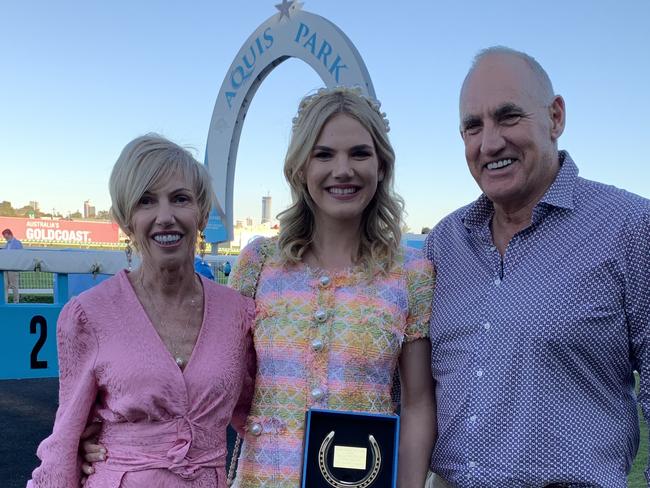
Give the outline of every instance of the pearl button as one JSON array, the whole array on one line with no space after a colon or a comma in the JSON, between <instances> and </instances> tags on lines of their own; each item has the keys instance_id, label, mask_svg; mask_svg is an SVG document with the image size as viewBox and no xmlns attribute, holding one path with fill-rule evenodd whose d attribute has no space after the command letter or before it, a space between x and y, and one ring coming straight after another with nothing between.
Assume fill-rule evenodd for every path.
<instances>
[{"instance_id":1,"label":"pearl button","mask_svg":"<svg viewBox=\"0 0 650 488\"><path fill-rule=\"evenodd\" d=\"M327 318L327 312L321 309L322 310L318 310L314 313L314 317L317 322L324 323Z\"/></svg>"},{"instance_id":2,"label":"pearl button","mask_svg":"<svg viewBox=\"0 0 650 488\"><path fill-rule=\"evenodd\" d=\"M496 278L494 281L494 283L496 286L500 286L501 282L501 279L500 278Z\"/></svg>"},{"instance_id":3,"label":"pearl button","mask_svg":"<svg viewBox=\"0 0 650 488\"><path fill-rule=\"evenodd\" d=\"M477 418L477 416L476 415L472 415L469 419L472 423L476 422Z\"/></svg>"},{"instance_id":4,"label":"pearl button","mask_svg":"<svg viewBox=\"0 0 650 488\"><path fill-rule=\"evenodd\" d=\"M257 423L255 423L251 425L250 432L255 436L259 436L262 432L262 428L261 424Z\"/></svg>"},{"instance_id":5,"label":"pearl button","mask_svg":"<svg viewBox=\"0 0 650 488\"><path fill-rule=\"evenodd\" d=\"M497 250L496 246L492 245L489 249L493 252Z\"/></svg>"},{"instance_id":6,"label":"pearl button","mask_svg":"<svg viewBox=\"0 0 650 488\"><path fill-rule=\"evenodd\" d=\"M314 339L311 344L313 350L316 351L321 351L323 348L323 341L319 339Z\"/></svg>"},{"instance_id":7,"label":"pearl button","mask_svg":"<svg viewBox=\"0 0 650 488\"><path fill-rule=\"evenodd\" d=\"M471 469L472 468L476 467L477 463L473 461L469 461L468 465Z\"/></svg>"},{"instance_id":8,"label":"pearl button","mask_svg":"<svg viewBox=\"0 0 650 488\"><path fill-rule=\"evenodd\" d=\"M476 373L477 377L480 377L478 378L482 377L483 373L483 371L481 370L477 370Z\"/></svg>"},{"instance_id":9,"label":"pearl button","mask_svg":"<svg viewBox=\"0 0 650 488\"><path fill-rule=\"evenodd\" d=\"M491 326L490 322L486 321L483 325L485 330L489 330Z\"/></svg>"},{"instance_id":10,"label":"pearl button","mask_svg":"<svg viewBox=\"0 0 650 488\"><path fill-rule=\"evenodd\" d=\"M319 283L322 288L326 288L331 284L331 280L329 276L323 276L319 278Z\"/></svg>"},{"instance_id":11,"label":"pearl button","mask_svg":"<svg viewBox=\"0 0 650 488\"><path fill-rule=\"evenodd\" d=\"M314 400L320 400L324 395L324 393L322 389L320 388L315 388L311 391L311 395Z\"/></svg>"}]
</instances>

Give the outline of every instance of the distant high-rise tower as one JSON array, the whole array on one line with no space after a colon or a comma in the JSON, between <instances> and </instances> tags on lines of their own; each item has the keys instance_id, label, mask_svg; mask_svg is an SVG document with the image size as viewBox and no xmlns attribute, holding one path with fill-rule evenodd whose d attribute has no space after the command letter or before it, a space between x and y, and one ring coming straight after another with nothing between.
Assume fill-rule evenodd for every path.
<instances>
[{"instance_id":1,"label":"distant high-rise tower","mask_svg":"<svg viewBox=\"0 0 650 488\"><path fill-rule=\"evenodd\" d=\"M262 216L261 223L263 224L271 221L271 209L272 197L269 195L262 197Z\"/></svg>"},{"instance_id":2,"label":"distant high-rise tower","mask_svg":"<svg viewBox=\"0 0 650 488\"><path fill-rule=\"evenodd\" d=\"M90 205L90 201L86 200L85 202L84 200L83 213L83 217L86 219L90 218L94 218L96 214L94 206Z\"/></svg>"}]
</instances>

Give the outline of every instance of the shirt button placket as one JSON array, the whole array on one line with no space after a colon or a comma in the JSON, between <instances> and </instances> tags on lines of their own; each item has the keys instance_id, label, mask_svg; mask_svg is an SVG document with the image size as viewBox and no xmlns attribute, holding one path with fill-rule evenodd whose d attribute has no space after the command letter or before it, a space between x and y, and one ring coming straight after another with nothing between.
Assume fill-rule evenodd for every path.
<instances>
[{"instance_id":1,"label":"shirt button placket","mask_svg":"<svg viewBox=\"0 0 650 488\"><path fill-rule=\"evenodd\" d=\"M499 292L501 280L496 272L492 282L488 287L484 296L478 321L474 324L473 360L468 373L472 377L470 381L472 385L471 389L472 393L468 405L468 411L465 424L466 431L469 439L477 439L480 429L480 409L484 399L486 387L485 380L485 368L489 355L490 342L493 338L491 333L492 325L489 319L494 301L494 294ZM472 471L478 464L478 442L471 441L465 460L468 470L468 475L472 477ZM496 246L489 246L488 251L491 263L498 263L500 259Z\"/></svg>"}]
</instances>

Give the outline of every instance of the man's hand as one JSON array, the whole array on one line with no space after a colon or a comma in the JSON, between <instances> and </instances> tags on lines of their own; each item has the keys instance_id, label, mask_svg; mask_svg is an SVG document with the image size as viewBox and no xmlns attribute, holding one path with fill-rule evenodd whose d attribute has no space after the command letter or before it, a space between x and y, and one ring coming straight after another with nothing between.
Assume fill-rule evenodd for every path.
<instances>
[{"instance_id":1,"label":"man's hand","mask_svg":"<svg viewBox=\"0 0 650 488\"><path fill-rule=\"evenodd\" d=\"M94 469L91 463L104 461L108 455L103 445L97 443L99 434L101 430L101 423L93 422L85 428L81 435L81 449L80 449L82 457L85 461L82 465L82 485L85 481L86 477L94 473Z\"/></svg>"}]
</instances>

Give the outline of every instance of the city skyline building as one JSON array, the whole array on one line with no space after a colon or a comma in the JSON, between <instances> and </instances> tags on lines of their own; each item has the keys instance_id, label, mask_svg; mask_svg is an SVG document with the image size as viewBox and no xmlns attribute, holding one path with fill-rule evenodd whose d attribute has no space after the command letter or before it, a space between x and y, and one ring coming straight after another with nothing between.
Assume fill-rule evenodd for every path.
<instances>
[{"instance_id":1,"label":"city skyline building","mask_svg":"<svg viewBox=\"0 0 650 488\"><path fill-rule=\"evenodd\" d=\"M262 197L262 215L261 222L262 224L271 222L271 213L272 197L268 194Z\"/></svg>"},{"instance_id":2,"label":"city skyline building","mask_svg":"<svg viewBox=\"0 0 650 488\"><path fill-rule=\"evenodd\" d=\"M83 217L84 219L93 218L96 216L96 211L95 206L90 205L90 200L85 200L83 204Z\"/></svg>"}]
</instances>

